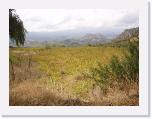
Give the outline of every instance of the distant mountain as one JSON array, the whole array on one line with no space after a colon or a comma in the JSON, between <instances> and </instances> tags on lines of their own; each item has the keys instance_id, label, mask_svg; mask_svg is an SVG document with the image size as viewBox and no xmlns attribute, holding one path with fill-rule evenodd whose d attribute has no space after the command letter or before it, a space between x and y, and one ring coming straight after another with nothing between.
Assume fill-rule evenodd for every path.
<instances>
[{"instance_id":1,"label":"distant mountain","mask_svg":"<svg viewBox=\"0 0 152 119\"><path fill-rule=\"evenodd\" d=\"M45 32L28 32L28 34L26 36L26 40L32 41L30 40L37 41L53 41L51 40L56 41L61 41L69 39L79 39L87 34L95 34L100 33L107 37L108 38L112 39L112 38L116 37L119 33L121 33L123 29L117 28L106 29L101 27L95 28L86 27L82 27L82 28L73 29L61 31Z\"/></svg>"},{"instance_id":2,"label":"distant mountain","mask_svg":"<svg viewBox=\"0 0 152 119\"><path fill-rule=\"evenodd\" d=\"M43 46L47 44L54 45L58 45L71 46L75 46L91 44L93 45L98 44L103 44L111 41L111 39L109 39L105 36L100 33L95 33L79 34L68 34L48 33L50 32L46 33L32 33L30 32L27 37L28 38L25 38L29 40L26 40L25 46L27 47L38 46Z\"/></svg>"},{"instance_id":3,"label":"distant mountain","mask_svg":"<svg viewBox=\"0 0 152 119\"><path fill-rule=\"evenodd\" d=\"M58 34L50 32L28 32L28 34L26 36L26 41L36 41L40 42L51 41L58 41L62 40L63 37L66 37L62 34Z\"/></svg>"},{"instance_id":4,"label":"distant mountain","mask_svg":"<svg viewBox=\"0 0 152 119\"><path fill-rule=\"evenodd\" d=\"M69 39L61 41L61 43L65 45L65 46L69 46L69 45L73 46L74 44L74 46L78 45L82 45L91 44L91 45L102 44L106 43L110 41L111 40L107 38L103 35L99 33L93 34L89 33L91 34L87 34L81 37L74 39Z\"/></svg>"},{"instance_id":5,"label":"distant mountain","mask_svg":"<svg viewBox=\"0 0 152 119\"><path fill-rule=\"evenodd\" d=\"M103 35L99 33L95 33L97 34L86 34L86 35L82 37L82 41L85 43L90 44L100 44L98 43L102 44L105 43L109 41L110 40Z\"/></svg>"},{"instance_id":6,"label":"distant mountain","mask_svg":"<svg viewBox=\"0 0 152 119\"><path fill-rule=\"evenodd\" d=\"M139 27L135 27L137 28L132 28L124 30L121 34L116 37L113 41L116 41L127 40L131 38L135 37L139 38Z\"/></svg>"},{"instance_id":7,"label":"distant mountain","mask_svg":"<svg viewBox=\"0 0 152 119\"><path fill-rule=\"evenodd\" d=\"M104 33L100 32L93 33L79 32L68 31L56 32L30 32L27 34L26 41L24 46L27 47L43 47L48 45L51 46L73 46L90 45L95 45L104 44L108 43L121 41L123 40L127 40L133 37L136 37L138 40L139 34L139 27L137 27L135 28L125 29L125 30L114 38L111 38L111 36L107 36L108 32ZM11 42L10 43L11 46L15 46L15 44ZM112 31L111 31L108 33L112 33Z\"/></svg>"}]
</instances>

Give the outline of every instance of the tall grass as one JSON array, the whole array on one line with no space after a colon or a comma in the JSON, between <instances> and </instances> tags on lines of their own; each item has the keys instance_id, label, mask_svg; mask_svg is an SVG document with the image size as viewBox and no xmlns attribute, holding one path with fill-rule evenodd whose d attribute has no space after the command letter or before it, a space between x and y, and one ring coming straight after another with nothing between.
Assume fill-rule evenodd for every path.
<instances>
[{"instance_id":1,"label":"tall grass","mask_svg":"<svg viewBox=\"0 0 152 119\"><path fill-rule=\"evenodd\" d=\"M117 89L115 91L113 85L116 80L118 86L118 82L124 84L124 81L138 80L138 71L139 67L137 67L139 62L137 62L138 58L137 48L139 44L132 43L126 47L112 47L107 46L91 47L87 46L83 47L64 47L42 48L22 48L10 49L10 79L15 79L10 81L10 105L60 105L124 105L138 105L138 96L134 98L131 98L125 94L123 90ZM132 82L131 89L136 89L133 91L138 91L138 85L135 86ZM95 67L91 69L91 75L93 80L89 80L90 73L89 69L92 67ZM133 95L140 94L135 92ZM103 95L103 93L106 94L108 95Z\"/></svg>"}]
</instances>

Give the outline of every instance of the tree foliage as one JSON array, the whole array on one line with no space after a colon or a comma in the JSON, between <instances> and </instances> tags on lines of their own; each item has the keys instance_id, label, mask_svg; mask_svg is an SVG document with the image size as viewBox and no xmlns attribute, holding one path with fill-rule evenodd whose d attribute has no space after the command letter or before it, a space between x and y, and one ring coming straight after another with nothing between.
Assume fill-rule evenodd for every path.
<instances>
[{"instance_id":1,"label":"tree foliage","mask_svg":"<svg viewBox=\"0 0 152 119\"><path fill-rule=\"evenodd\" d=\"M9 9L9 36L11 41L15 42L17 46L24 45L26 33L27 33L26 29L25 29L22 21L16 13L14 9Z\"/></svg>"}]
</instances>

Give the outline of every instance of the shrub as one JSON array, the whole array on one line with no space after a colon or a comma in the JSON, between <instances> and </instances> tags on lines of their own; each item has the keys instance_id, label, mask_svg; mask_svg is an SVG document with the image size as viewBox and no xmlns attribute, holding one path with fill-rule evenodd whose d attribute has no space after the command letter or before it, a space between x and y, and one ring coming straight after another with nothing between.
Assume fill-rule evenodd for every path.
<instances>
[{"instance_id":1,"label":"shrub","mask_svg":"<svg viewBox=\"0 0 152 119\"><path fill-rule=\"evenodd\" d=\"M109 78L110 80L110 74L108 65L103 66L99 63L98 62L98 67L96 68L92 68L91 70L92 74L91 78L93 78L97 85L101 87L100 88L104 91L103 92L105 95L107 93L107 89L110 84L111 79L110 81Z\"/></svg>"},{"instance_id":2,"label":"shrub","mask_svg":"<svg viewBox=\"0 0 152 119\"><path fill-rule=\"evenodd\" d=\"M91 71L91 77L93 78L97 85L99 85L102 89L107 90L107 89L110 85L112 81L111 79L115 79L118 83L124 81L129 81L131 80L138 81L139 69L139 52L138 43L137 41L135 42L129 42L127 49L128 52L124 53L124 58L123 60L119 60L118 57L114 56L111 59L109 63L110 64L102 65L99 63L97 68L92 68Z\"/></svg>"},{"instance_id":3,"label":"shrub","mask_svg":"<svg viewBox=\"0 0 152 119\"><path fill-rule=\"evenodd\" d=\"M117 57L115 56L113 56L109 64L110 69L113 76L114 77L118 80L125 79L125 74L126 72L124 67Z\"/></svg>"},{"instance_id":4,"label":"shrub","mask_svg":"<svg viewBox=\"0 0 152 119\"><path fill-rule=\"evenodd\" d=\"M130 80L138 80L139 70L139 46L138 48L139 42L137 41L138 42L134 41L136 42L130 42L128 46L128 52L129 50L128 55L126 52L125 57L125 58L123 62L121 63L124 65L126 72L127 78Z\"/></svg>"}]
</instances>

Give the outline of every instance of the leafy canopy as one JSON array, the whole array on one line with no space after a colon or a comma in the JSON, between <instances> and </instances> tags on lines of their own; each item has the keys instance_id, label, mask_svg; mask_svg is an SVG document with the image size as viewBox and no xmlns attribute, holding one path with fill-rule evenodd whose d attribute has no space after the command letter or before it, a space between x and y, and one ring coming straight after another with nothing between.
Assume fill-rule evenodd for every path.
<instances>
[{"instance_id":1,"label":"leafy canopy","mask_svg":"<svg viewBox=\"0 0 152 119\"><path fill-rule=\"evenodd\" d=\"M25 29L22 21L16 13L14 9L9 9L9 36L11 40L11 41L15 42L17 46L24 45L26 33L27 33L26 29Z\"/></svg>"}]
</instances>

